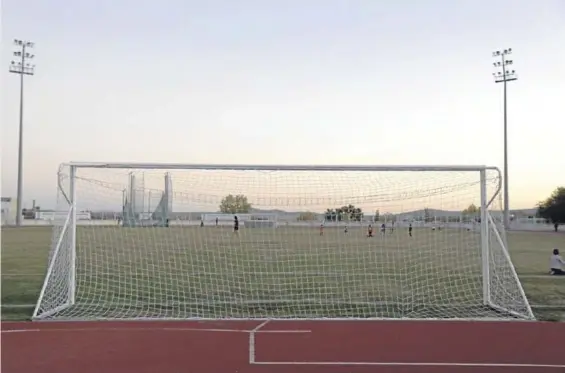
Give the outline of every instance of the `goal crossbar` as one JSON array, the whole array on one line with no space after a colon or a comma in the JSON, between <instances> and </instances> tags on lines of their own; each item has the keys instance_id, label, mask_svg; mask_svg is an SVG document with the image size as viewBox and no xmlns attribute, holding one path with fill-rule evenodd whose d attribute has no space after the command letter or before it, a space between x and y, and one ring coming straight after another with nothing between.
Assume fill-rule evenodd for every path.
<instances>
[{"instance_id":1,"label":"goal crossbar","mask_svg":"<svg viewBox=\"0 0 565 373\"><path fill-rule=\"evenodd\" d=\"M373 171L411 171L415 172L422 171L469 171L496 170L500 172L497 167L488 167L484 165L316 165L254 164L193 164L171 163L150 163L128 162L111 163L109 162L68 162L68 166L80 168L97 168L120 169L130 168L133 169L157 169L180 170L219 170L242 171L356 171L360 172Z\"/></svg>"}]
</instances>

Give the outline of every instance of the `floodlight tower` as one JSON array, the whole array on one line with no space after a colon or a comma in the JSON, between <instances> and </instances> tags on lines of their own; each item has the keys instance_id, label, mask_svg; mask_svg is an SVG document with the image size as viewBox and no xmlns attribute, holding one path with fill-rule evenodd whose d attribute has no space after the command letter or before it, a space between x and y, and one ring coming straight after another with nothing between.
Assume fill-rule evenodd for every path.
<instances>
[{"instance_id":1,"label":"floodlight tower","mask_svg":"<svg viewBox=\"0 0 565 373\"><path fill-rule=\"evenodd\" d=\"M34 47L33 42L16 39L14 41L16 48L14 52L15 59L11 63L9 69L10 73L20 74L20 97L19 120L19 133L18 156L18 167L16 221L16 226L21 226L22 220L23 183L23 123L24 101L24 75L33 75L34 73L35 66L27 62L35 57L28 51Z\"/></svg>"},{"instance_id":2,"label":"floodlight tower","mask_svg":"<svg viewBox=\"0 0 565 373\"><path fill-rule=\"evenodd\" d=\"M507 116L507 82L517 80L517 76L515 70L508 69L508 66L512 65L513 61L508 59L508 57L512 52L512 48L507 48L509 49L500 50L493 52L493 57L498 60L493 63L496 70L493 74L495 83L503 83L503 110L504 122L503 126L504 130L504 208L504 227L508 230L510 226L509 205L508 156Z\"/></svg>"}]
</instances>

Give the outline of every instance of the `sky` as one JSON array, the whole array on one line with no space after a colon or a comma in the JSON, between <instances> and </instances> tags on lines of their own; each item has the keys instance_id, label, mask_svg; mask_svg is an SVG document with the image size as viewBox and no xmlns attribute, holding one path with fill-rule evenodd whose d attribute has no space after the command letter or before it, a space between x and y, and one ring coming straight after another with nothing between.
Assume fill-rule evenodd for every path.
<instances>
[{"instance_id":1,"label":"sky","mask_svg":"<svg viewBox=\"0 0 565 373\"><path fill-rule=\"evenodd\" d=\"M8 71L15 38L35 41L35 76L26 78L24 128L24 206L30 207L32 200L48 208L55 204L58 164L71 161L280 164L352 164L403 165L450 164L503 166L503 125L502 85L493 83L492 51L511 47L518 80L508 84L508 99L510 208L530 208L565 183L565 160L562 149L565 138L565 2L561 0L439 1L286 0L132 1L4 0L2 5L1 98L2 197L16 197L19 79Z\"/></svg>"}]
</instances>

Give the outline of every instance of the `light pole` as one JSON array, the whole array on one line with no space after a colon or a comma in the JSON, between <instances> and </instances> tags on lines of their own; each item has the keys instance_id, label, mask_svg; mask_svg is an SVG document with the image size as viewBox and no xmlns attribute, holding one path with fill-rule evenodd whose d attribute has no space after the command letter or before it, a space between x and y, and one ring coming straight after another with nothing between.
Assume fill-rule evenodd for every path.
<instances>
[{"instance_id":1,"label":"light pole","mask_svg":"<svg viewBox=\"0 0 565 373\"><path fill-rule=\"evenodd\" d=\"M20 97L19 120L19 133L18 156L18 167L16 221L16 226L21 226L22 214L23 186L23 123L24 101L24 75L33 75L35 66L25 62L35 58L33 54L29 53L29 50L33 48L34 44L31 42L17 39L13 41L16 46L14 53L16 60L11 62L9 69L10 73L15 73L20 75Z\"/></svg>"},{"instance_id":2,"label":"light pole","mask_svg":"<svg viewBox=\"0 0 565 373\"><path fill-rule=\"evenodd\" d=\"M498 60L493 63L493 64L497 71L493 73L495 83L503 83L503 92L504 140L504 222L504 226L507 231L510 227L509 204L508 157L507 115L507 82L517 80L517 76L515 70L509 70L508 66L513 64L513 61L508 59L508 55L512 54L512 48L505 49L493 52L493 57Z\"/></svg>"}]
</instances>

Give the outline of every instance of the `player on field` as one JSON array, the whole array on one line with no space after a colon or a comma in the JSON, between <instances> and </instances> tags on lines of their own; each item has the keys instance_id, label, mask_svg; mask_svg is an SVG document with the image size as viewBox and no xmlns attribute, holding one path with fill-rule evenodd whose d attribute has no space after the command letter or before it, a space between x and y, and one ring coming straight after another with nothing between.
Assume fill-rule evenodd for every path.
<instances>
[{"instance_id":1,"label":"player on field","mask_svg":"<svg viewBox=\"0 0 565 373\"><path fill-rule=\"evenodd\" d=\"M413 230L412 226L412 223L409 223L408 232L410 237L412 237L412 228Z\"/></svg>"},{"instance_id":2,"label":"player on field","mask_svg":"<svg viewBox=\"0 0 565 373\"><path fill-rule=\"evenodd\" d=\"M324 230L324 224L322 223L319 228L320 237L321 236L323 236Z\"/></svg>"},{"instance_id":3,"label":"player on field","mask_svg":"<svg viewBox=\"0 0 565 373\"><path fill-rule=\"evenodd\" d=\"M565 265L565 262L562 257L561 257L558 249L553 249L552 255L550 261L550 274L553 275L565 275L565 271L561 268Z\"/></svg>"},{"instance_id":4,"label":"player on field","mask_svg":"<svg viewBox=\"0 0 565 373\"><path fill-rule=\"evenodd\" d=\"M386 227L385 223L383 223L381 224L381 228L380 230L382 235L385 235L386 231Z\"/></svg>"},{"instance_id":5,"label":"player on field","mask_svg":"<svg viewBox=\"0 0 565 373\"><path fill-rule=\"evenodd\" d=\"M217 216L215 220L215 225L218 226L218 225L219 220Z\"/></svg>"},{"instance_id":6,"label":"player on field","mask_svg":"<svg viewBox=\"0 0 565 373\"><path fill-rule=\"evenodd\" d=\"M394 221L392 221L391 224L390 233L392 234L394 231Z\"/></svg>"},{"instance_id":7,"label":"player on field","mask_svg":"<svg viewBox=\"0 0 565 373\"><path fill-rule=\"evenodd\" d=\"M237 234L239 230L239 221L237 216L234 216L234 233Z\"/></svg>"},{"instance_id":8,"label":"player on field","mask_svg":"<svg viewBox=\"0 0 565 373\"><path fill-rule=\"evenodd\" d=\"M344 228L344 233L347 234L348 232L348 227L346 224Z\"/></svg>"},{"instance_id":9,"label":"player on field","mask_svg":"<svg viewBox=\"0 0 565 373\"><path fill-rule=\"evenodd\" d=\"M373 237L373 228L371 224L369 224L367 233L367 237Z\"/></svg>"}]
</instances>

